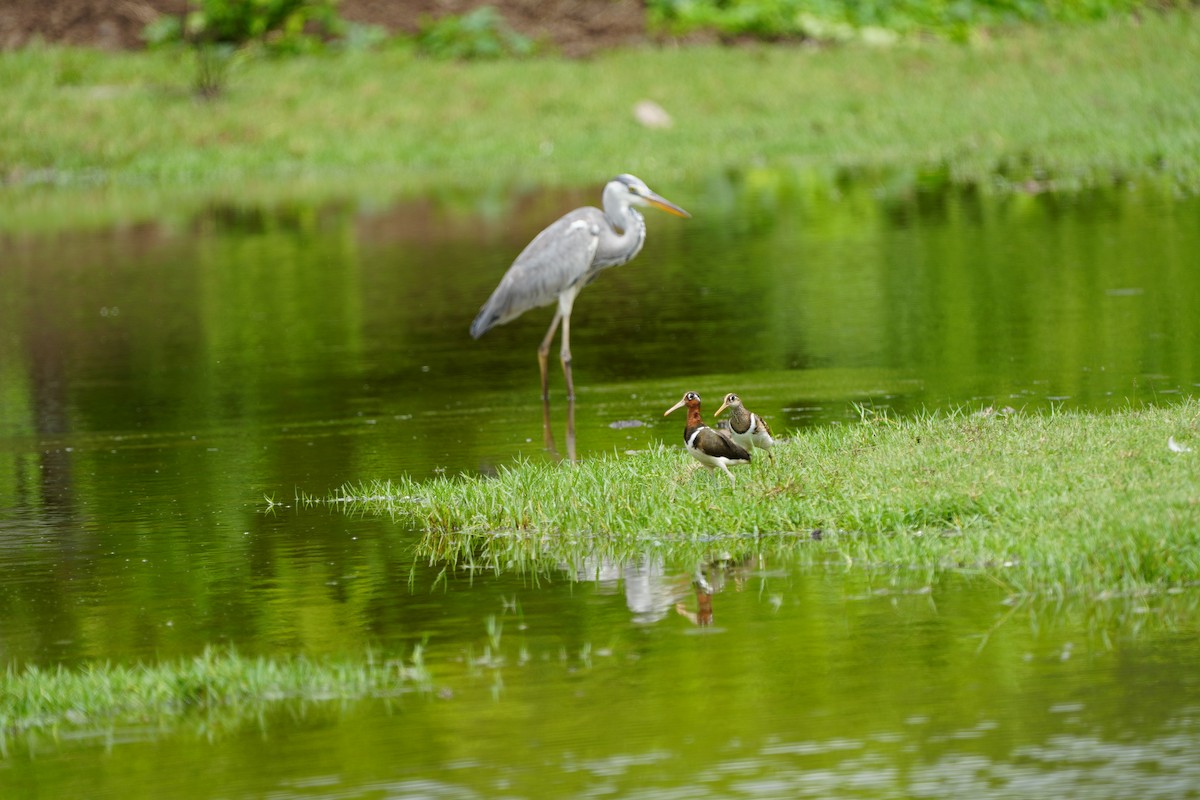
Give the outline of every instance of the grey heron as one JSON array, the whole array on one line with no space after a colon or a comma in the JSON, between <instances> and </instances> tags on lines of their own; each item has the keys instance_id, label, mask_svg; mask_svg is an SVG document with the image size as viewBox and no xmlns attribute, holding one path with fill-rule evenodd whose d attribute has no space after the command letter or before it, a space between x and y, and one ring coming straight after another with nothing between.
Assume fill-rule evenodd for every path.
<instances>
[{"instance_id":1,"label":"grey heron","mask_svg":"<svg viewBox=\"0 0 1200 800\"><path fill-rule=\"evenodd\" d=\"M704 424L701 414L701 402L699 394L689 390L680 401L665 412L665 416L686 405L687 411L684 433L684 440L689 454L710 470L719 468L734 482L734 477L727 467L731 465L749 464L751 460L750 452L731 438L724 435Z\"/></svg>"},{"instance_id":2,"label":"grey heron","mask_svg":"<svg viewBox=\"0 0 1200 800\"><path fill-rule=\"evenodd\" d=\"M730 409L730 430L733 440L748 451L754 448L765 450L773 461L771 449L775 443L768 425L756 414L745 408L738 394L730 393L725 396L723 403L713 415L718 417L726 407Z\"/></svg>"},{"instance_id":3,"label":"grey heron","mask_svg":"<svg viewBox=\"0 0 1200 800\"><path fill-rule=\"evenodd\" d=\"M569 400L574 398L570 345L570 318L574 301L583 287L592 281L605 269L627 263L639 253L645 240L646 228L642 214L633 206L652 206L681 217L691 217L688 212L652 191L641 179L629 174L620 174L605 185L602 197L603 210L589 206L570 211L539 233L516 258L470 326L471 337L478 338L495 326L507 323L530 309L557 302L557 307L548 330L538 349L543 404L548 405L548 355L556 331L561 321L562 331L560 356Z\"/></svg>"}]
</instances>

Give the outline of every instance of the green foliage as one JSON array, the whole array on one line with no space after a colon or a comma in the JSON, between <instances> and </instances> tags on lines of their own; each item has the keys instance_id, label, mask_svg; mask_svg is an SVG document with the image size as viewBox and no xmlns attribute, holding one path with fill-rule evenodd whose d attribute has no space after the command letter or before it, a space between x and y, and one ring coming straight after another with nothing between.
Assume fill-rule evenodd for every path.
<instances>
[{"instance_id":1,"label":"green foliage","mask_svg":"<svg viewBox=\"0 0 1200 800\"><path fill-rule=\"evenodd\" d=\"M181 42L183 38L183 19L179 16L167 14L162 14L143 27L141 37L150 48L169 46Z\"/></svg>"},{"instance_id":2,"label":"green foliage","mask_svg":"<svg viewBox=\"0 0 1200 800\"><path fill-rule=\"evenodd\" d=\"M192 44L217 44L238 47L253 43L261 44L276 53L297 53L320 49L324 40L342 33L343 24L337 13L337 0L197 0L182 18L164 15L148 25L143 36L153 46L183 41Z\"/></svg>"},{"instance_id":3,"label":"green foliage","mask_svg":"<svg viewBox=\"0 0 1200 800\"><path fill-rule=\"evenodd\" d=\"M331 35L337 32L339 21L336 11L336 0L204 0L200 9L188 14L186 35L190 38L233 44L260 41L277 52L296 52L320 47L320 40L316 34L308 32L312 28L323 35Z\"/></svg>"},{"instance_id":4,"label":"green foliage","mask_svg":"<svg viewBox=\"0 0 1200 800\"><path fill-rule=\"evenodd\" d=\"M1151 6L1144 0L648 0L648 16L652 25L671 32L708 29L731 35L746 35L771 38L795 36L823 39L848 39L882 29L901 33L930 32L961 38L967 37L972 29L1022 23L1069 22L1094 20Z\"/></svg>"},{"instance_id":5,"label":"green foliage","mask_svg":"<svg viewBox=\"0 0 1200 800\"><path fill-rule=\"evenodd\" d=\"M181 18L165 14L145 27L143 37L150 46L173 46L183 43L193 51L196 71L193 85L199 95L211 98L224 91L234 58L242 48L252 45L262 47L272 54L296 54L320 50L326 40L341 33L344 28L336 9L337 0L197 0Z\"/></svg>"},{"instance_id":6,"label":"green foliage","mask_svg":"<svg viewBox=\"0 0 1200 800\"><path fill-rule=\"evenodd\" d=\"M437 58L450 59L477 60L527 56L534 52L534 43L528 38L512 30L493 7L482 6L462 16L449 15L436 19L424 18L416 38L417 48L424 54Z\"/></svg>"}]
</instances>

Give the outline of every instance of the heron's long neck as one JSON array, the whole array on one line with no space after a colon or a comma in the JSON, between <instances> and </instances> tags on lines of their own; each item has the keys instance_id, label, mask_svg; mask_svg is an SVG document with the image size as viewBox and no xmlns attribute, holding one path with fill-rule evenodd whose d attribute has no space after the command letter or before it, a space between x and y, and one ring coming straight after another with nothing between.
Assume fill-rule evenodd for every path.
<instances>
[{"instance_id":1,"label":"heron's long neck","mask_svg":"<svg viewBox=\"0 0 1200 800\"><path fill-rule=\"evenodd\" d=\"M597 259L602 258L614 265L624 264L638 254L645 240L646 228L643 215L631 206L624 204L613 207L606 203L605 216L616 236L609 242L602 242L603 252L597 253Z\"/></svg>"}]
</instances>

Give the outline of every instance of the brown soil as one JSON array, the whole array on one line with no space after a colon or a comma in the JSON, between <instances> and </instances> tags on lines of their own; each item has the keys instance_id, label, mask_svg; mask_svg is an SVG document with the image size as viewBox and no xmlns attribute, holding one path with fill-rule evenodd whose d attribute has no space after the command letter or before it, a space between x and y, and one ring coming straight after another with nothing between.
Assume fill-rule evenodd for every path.
<instances>
[{"instance_id":1,"label":"brown soil","mask_svg":"<svg viewBox=\"0 0 1200 800\"><path fill-rule=\"evenodd\" d=\"M536 40L547 42L567 56L582 56L601 49L642 41L645 37L644 12L640 0L340 0L339 11L349 21L383 26L391 32L414 32L422 15L434 17L464 13L484 4L496 8L513 29ZM180 14L187 0L0 0L0 49L14 49L35 40L114 49L140 48L139 34L145 24L164 13Z\"/></svg>"}]
</instances>

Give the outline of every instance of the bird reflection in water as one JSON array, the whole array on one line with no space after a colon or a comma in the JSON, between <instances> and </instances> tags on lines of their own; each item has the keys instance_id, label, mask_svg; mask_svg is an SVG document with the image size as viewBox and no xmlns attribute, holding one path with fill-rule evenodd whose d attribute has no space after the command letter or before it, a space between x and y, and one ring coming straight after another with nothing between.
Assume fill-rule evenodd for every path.
<instances>
[{"instance_id":1,"label":"bird reflection in water","mask_svg":"<svg viewBox=\"0 0 1200 800\"><path fill-rule=\"evenodd\" d=\"M575 393L571 366L570 321L573 304L579 292L605 269L627 263L639 253L645 241L646 227L644 219L635 206L655 207L680 217L691 217L688 212L652 191L643 181L633 175L621 174L607 183L602 194L603 210L588 206L568 212L537 235L517 257L477 315L470 328L471 337L478 338L492 328L515 319L529 309L557 303L556 310L546 334L538 348L542 398L544 443L549 451L556 452L550 421L548 381L548 361L551 344L560 323L562 327L560 358L567 389L567 457L573 463L576 459L575 434Z\"/></svg>"},{"instance_id":2,"label":"bird reflection in water","mask_svg":"<svg viewBox=\"0 0 1200 800\"><path fill-rule=\"evenodd\" d=\"M698 564L693 576L692 585L695 594L697 607L694 611L681 602L675 605L676 613L698 626L709 626L713 624L714 615L713 606L713 596L723 592L731 578L736 592L744 589L746 576L761 567L761 559L757 556L744 555L736 558L728 553L719 557L706 563Z\"/></svg>"},{"instance_id":3,"label":"bird reflection in water","mask_svg":"<svg viewBox=\"0 0 1200 800\"><path fill-rule=\"evenodd\" d=\"M713 619L712 598L726 589L731 581L735 591L743 591L749 576L760 570L763 562L758 555L724 553L709 560L698 564L691 577L670 571L660 557L644 555L633 559L585 558L577 567L562 566L573 571L576 580L594 582L603 594L624 593L627 608L635 623L646 625L655 624L667 618L672 610L698 625L710 625ZM694 592L699 610L693 612L682 601Z\"/></svg>"}]
</instances>

